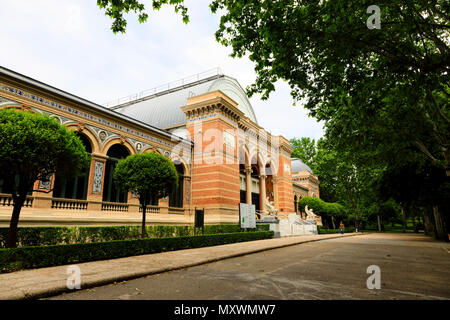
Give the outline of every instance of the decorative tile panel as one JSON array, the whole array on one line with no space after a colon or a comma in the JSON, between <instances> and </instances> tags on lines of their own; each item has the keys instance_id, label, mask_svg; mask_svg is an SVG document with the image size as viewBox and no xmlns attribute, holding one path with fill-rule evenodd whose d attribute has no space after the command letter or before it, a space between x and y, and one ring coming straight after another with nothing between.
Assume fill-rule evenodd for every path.
<instances>
[{"instance_id":1,"label":"decorative tile panel","mask_svg":"<svg viewBox=\"0 0 450 320\"><path fill-rule=\"evenodd\" d=\"M50 174L45 181L40 180L39 182L38 189L45 190L50 190L51 188L53 176L54 175Z\"/></svg>"},{"instance_id":2,"label":"decorative tile panel","mask_svg":"<svg viewBox=\"0 0 450 320\"><path fill-rule=\"evenodd\" d=\"M95 161L94 166L94 171L93 186L92 193L100 195L102 190L102 182L103 176L104 162L99 161Z\"/></svg>"},{"instance_id":3,"label":"decorative tile panel","mask_svg":"<svg viewBox=\"0 0 450 320\"><path fill-rule=\"evenodd\" d=\"M90 125L86 125L86 127L92 130L99 139L100 146L102 147L105 143L107 141L112 138L116 137L120 137L119 135L109 131Z\"/></svg>"},{"instance_id":4,"label":"decorative tile panel","mask_svg":"<svg viewBox=\"0 0 450 320\"><path fill-rule=\"evenodd\" d=\"M31 110L32 110L39 113L48 115L53 118L54 118L60 123L64 125L71 123L78 123L77 121L70 119L66 117L42 110L38 108L32 107L31 106Z\"/></svg>"},{"instance_id":5,"label":"decorative tile panel","mask_svg":"<svg viewBox=\"0 0 450 320\"><path fill-rule=\"evenodd\" d=\"M127 138L130 142L135 148L138 153L142 152L144 150L152 147L153 146L144 142L129 138Z\"/></svg>"},{"instance_id":6,"label":"decorative tile panel","mask_svg":"<svg viewBox=\"0 0 450 320\"><path fill-rule=\"evenodd\" d=\"M186 203L189 204L190 202L190 181L188 178L186 181Z\"/></svg>"}]
</instances>

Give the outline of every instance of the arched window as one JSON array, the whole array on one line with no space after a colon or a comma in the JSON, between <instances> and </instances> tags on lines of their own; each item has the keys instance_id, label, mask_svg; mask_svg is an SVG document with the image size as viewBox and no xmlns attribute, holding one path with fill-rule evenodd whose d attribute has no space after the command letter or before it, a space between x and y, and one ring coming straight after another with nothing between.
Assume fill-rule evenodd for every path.
<instances>
[{"instance_id":1,"label":"arched window","mask_svg":"<svg viewBox=\"0 0 450 320\"><path fill-rule=\"evenodd\" d=\"M259 212L261 210L260 207L260 179L259 175L260 177L259 169L257 165L252 165L251 170L252 168L251 177L251 190L252 204L255 205L255 210Z\"/></svg>"},{"instance_id":2,"label":"arched window","mask_svg":"<svg viewBox=\"0 0 450 320\"><path fill-rule=\"evenodd\" d=\"M89 176L89 165L80 176L73 177L67 178L63 176L59 176L57 172L55 176L55 181L53 193L53 198L61 198L72 199L85 200L87 199L87 195ZM84 146L88 155L91 155L92 149L91 143L86 136L80 133L76 132L76 134L80 139Z\"/></svg>"},{"instance_id":3,"label":"arched window","mask_svg":"<svg viewBox=\"0 0 450 320\"><path fill-rule=\"evenodd\" d=\"M103 201L112 202L127 203L128 197L128 193L119 189L115 184L113 178L113 173L115 168L117 164L121 159L125 158L129 155L129 151L122 145L116 144L109 148L107 154L108 158L106 162L103 195Z\"/></svg>"},{"instance_id":4,"label":"arched window","mask_svg":"<svg viewBox=\"0 0 450 320\"><path fill-rule=\"evenodd\" d=\"M179 161L174 163L178 174L178 188L172 192L169 196L169 205L170 207L183 208L183 191L184 173L184 169L182 164Z\"/></svg>"},{"instance_id":5,"label":"arched window","mask_svg":"<svg viewBox=\"0 0 450 320\"><path fill-rule=\"evenodd\" d=\"M8 178L0 178L0 193L10 194L13 190L13 186L15 182L14 179ZM19 176L17 175L16 177L18 181Z\"/></svg>"},{"instance_id":6,"label":"arched window","mask_svg":"<svg viewBox=\"0 0 450 320\"><path fill-rule=\"evenodd\" d=\"M245 166L244 164L240 164L239 167L240 185L240 203L246 203L246 181Z\"/></svg>"},{"instance_id":7,"label":"arched window","mask_svg":"<svg viewBox=\"0 0 450 320\"><path fill-rule=\"evenodd\" d=\"M273 183L274 171L270 163L267 163L265 167L266 181L266 186L265 195L266 199L268 197L270 202L274 202L274 188Z\"/></svg>"},{"instance_id":8,"label":"arched window","mask_svg":"<svg viewBox=\"0 0 450 320\"><path fill-rule=\"evenodd\" d=\"M15 177L3 178L0 177L0 193L8 194L12 194L15 188L16 185L16 188L19 184L20 175L16 174ZM31 190L26 194L31 195L32 195L32 190Z\"/></svg>"}]
</instances>

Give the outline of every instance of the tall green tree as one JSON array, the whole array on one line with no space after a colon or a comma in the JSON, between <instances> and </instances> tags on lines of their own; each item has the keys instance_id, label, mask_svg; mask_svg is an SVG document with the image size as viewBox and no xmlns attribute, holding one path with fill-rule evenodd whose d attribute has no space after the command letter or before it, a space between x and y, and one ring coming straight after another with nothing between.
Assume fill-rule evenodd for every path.
<instances>
[{"instance_id":1,"label":"tall green tree","mask_svg":"<svg viewBox=\"0 0 450 320\"><path fill-rule=\"evenodd\" d=\"M360 220L360 210L364 203L368 203L367 198L370 198L370 201L374 201L374 190L372 186L375 180L381 172L381 168L370 166L359 161L358 154L346 152L337 151L332 142L326 138L321 138L318 142L318 147L316 156L314 159L314 172L318 175L320 182L321 194L321 198L328 202L341 202L353 211L355 219L355 224L358 225Z\"/></svg>"},{"instance_id":2,"label":"tall green tree","mask_svg":"<svg viewBox=\"0 0 450 320\"><path fill-rule=\"evenodd\" d=\"M250 94L260 92L267 98L274 89L274 82L282 78L289 82L294 99L304 99L311 115L325 122L342 147L348 151L370 149L384 155L389 153L400 145L407 144L424 154L429 161L446 169L446 174L450 175L450 142L449 73L450 58L449 41L449 16L450 6L448 1L408 0L390 0L377 3L381 25L379 29L368 26L372 12L366 13L372 2L348 0L324 1L309 0L301 1L266 1L217 0L212 3L212 10L224 9L219 28L216 34L217 40L233 49L232 57L241 57L247 54L254 63L257 79L249 89ZM369 159L373 158L370 153L363 154ZM384 142L381 149L379 142Z\"/></svg>"},{"instance_id":3,"label":"tall green tree","mask_svg":"<svg viewBox=\"0 0 450 320\"><path fill-rule=\"evenodd\" d=\"M74 132L70 131L55 120L46 115L10 109L1 109L0 114L0 177L7 181L11 182L11 193L14 204L8 235L7 247L15 247L17 240L17 228L21 210L27 195L33 188L34 183L38 180L45 181L53 174L57 173L62 176L68 177L82 173L84 168L89 165L89 158L81 141Z\"/></svg>"},{"instance_id":4,"label":"tall green tree","mask_svg":"<svg viewBox=\"0 0 450 320\"><path fill-rule=\"evenodd\" d=\"M146 211L147 207L150 203L152 198L158 199L164 197L177 188L178 184L178 175L173 163L165 157L155 152L149 152L151 153L135 154L127 157L127 158L120 160L115 169L113 176L116 183L122 190L126 190L132 192L138 196L140 204L142 207L142 238L146 235L145 225L146 221Z\"/></svg>"}]
</instances>

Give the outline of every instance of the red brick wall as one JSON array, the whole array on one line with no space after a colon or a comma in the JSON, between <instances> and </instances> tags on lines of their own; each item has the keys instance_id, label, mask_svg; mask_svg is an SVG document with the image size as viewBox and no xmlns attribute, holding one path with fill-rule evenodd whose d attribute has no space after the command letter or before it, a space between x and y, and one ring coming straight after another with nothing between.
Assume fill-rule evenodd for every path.
<instances>
[{"instance_id":1,"label":"red brick wall","mask_svg":"<svg viewBox=\"0 0 450 320\"><path fill-rule=\"evenodd\" d=\"M191 182L192 202L192 207L205 208L205 215L212 214L233 214L238 215L239 211L238 207L240 200L239 175L239 165L237 159L238 155L236 150L224 145L223 138L223 131L228 129L231 133L235 128L219 117L216 117L202 121L200 126L198 122L187 126L187 130L194 139L194 159L192 167L192 178ZM235 146L237 146L236 136L235 138ZM201 134L195 131L202 130Z\"/></svg>"}]
</instances>

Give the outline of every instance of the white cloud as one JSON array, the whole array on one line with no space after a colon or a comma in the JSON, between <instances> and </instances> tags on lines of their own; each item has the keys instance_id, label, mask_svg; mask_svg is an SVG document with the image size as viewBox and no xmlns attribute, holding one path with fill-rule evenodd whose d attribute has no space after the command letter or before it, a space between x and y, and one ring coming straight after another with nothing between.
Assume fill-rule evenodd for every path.
<instances>
[{"instance_id":1,"label":"white cloud","mask_svg":"<svg viewBox=\"0 0 450 320\"><path fill-rule=\"evenodd\" d=\"M231 50L218 44L215 40L214 33L217 28L219 17L212 14L208 6L209 0L186 0L191 22L185 25L171 7L163 7L159 12L151 12L151 1L145 1L149 14L148 22L140 25L135 14L129 14L126 34L113 34L110 29L111 21L97 6L95 1L70 1L46 0L18 1L0 0L0 36L2 43L0 53L0 65L11 69L97 103L101 103L150 88L219 66L224 73L237 79L244 88L252 83L255 78L253 63L246 58L236 60L229 57ZM300 106L294 107L288 86L281 81L276 84L277 91L272 93L268 101L262 101L256 96L250 99L255 111L259 124L274 134L281 134L288 138L306 136L317 138L322 135L322 126L313 119L307 117L307 111Z\"/></svg>"}]
</instances>

